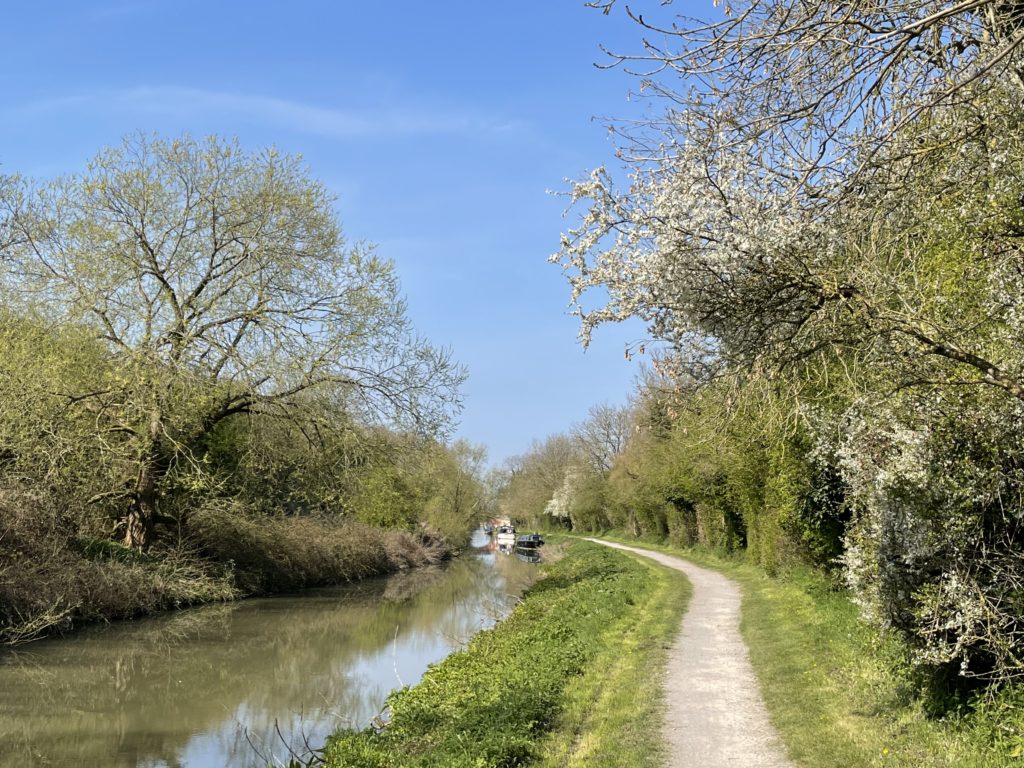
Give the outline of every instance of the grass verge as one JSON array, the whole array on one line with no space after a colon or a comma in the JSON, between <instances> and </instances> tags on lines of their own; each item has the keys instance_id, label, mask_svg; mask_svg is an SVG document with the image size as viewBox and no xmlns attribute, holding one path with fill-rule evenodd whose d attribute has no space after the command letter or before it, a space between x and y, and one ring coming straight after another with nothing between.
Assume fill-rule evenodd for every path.
<instances>
[{"instance_id":1,"label":"grass verge","mask_svg":"<svg viewBox=\"0 0 1024 768\"><path fill-rule=\"evenodd\" d=\"M653 542L609 535L609 539L679 555L725 573L740 583L743 593L743 633L772 719L799 768L1006 768L1024 765L1024 687L1011 688L965 707L960 713L939 719L929 717L917 696L904 650L896 638L883 636L860 620L856 606L822 574L809 569L794 569L774 578L752 565L699 550L681 550Z\"/></svg>"},{"instance_id":2,"label":"grass verge","mask_svg":"<svg viewBox=\"0 0 1024 768\"><path fill-rule=\"evenodd\" d=\"M658 765L662 756L658 725L659 681L650 671L661 667L667 645L677 629L689 587L683 577L644 561L584 542L572 542L561 559L547 567L547 575L530 590L511 616L492 630L478 634L467 648L430 669L419 685L396 692L389 698L390 724L381 731L342 732L328 740L323 762L331 768L397 768L401 766L460 768L482 768L524 765L636 768Z\"/></svg>"}]
</instances>

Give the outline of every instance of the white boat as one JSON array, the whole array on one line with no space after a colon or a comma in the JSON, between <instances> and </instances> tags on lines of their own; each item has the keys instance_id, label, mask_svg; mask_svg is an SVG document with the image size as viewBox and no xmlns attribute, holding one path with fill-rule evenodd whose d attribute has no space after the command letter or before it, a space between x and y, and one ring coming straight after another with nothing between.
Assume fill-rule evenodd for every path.
<instances>
[{"instance_id":1,"label":"white boat","mask_svg":"<svg viewBox=\"0 0 1024 768\"><path fill-rule=\"evenodd\" d=\"M495 536L496 543L501 550L506 548L510 551L516 545L516 532L514 526L510 525L501 525L496 529Z\"/></svg>"}]
</instances>

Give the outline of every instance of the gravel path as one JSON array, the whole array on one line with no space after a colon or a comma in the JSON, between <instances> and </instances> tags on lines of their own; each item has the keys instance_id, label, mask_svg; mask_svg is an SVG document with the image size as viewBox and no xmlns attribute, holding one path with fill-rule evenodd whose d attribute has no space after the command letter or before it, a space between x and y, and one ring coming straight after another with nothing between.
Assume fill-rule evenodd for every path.
<instances>
[{"instance_id":1,"label":"gravel path","mask_svg":"<svg viewBox=\"0 0 1024 768\"><path fill-rule=\"evenodd\" d=\"M640 554L684 573L693 584L693 595L678 637L671 648L665 678L666 701L665 734L670 747L670 768L793 768L767 715L740 631L740 592L736 584L722 575L668 555L590 538L595 543Z\"/></svg>"}]
</instances>

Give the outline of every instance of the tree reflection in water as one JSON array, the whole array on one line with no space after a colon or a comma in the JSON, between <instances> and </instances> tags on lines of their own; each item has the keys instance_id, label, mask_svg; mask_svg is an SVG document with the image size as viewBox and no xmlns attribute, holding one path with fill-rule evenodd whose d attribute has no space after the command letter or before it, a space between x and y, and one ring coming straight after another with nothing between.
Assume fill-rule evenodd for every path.
<instances>
[{"instance_id":1,"label":"tree reflection in water","mask_svg":"<svg viewBox=\"0 0 1024 768\"><path fill-rule=\"evenodd\" d=\"M65 640L42 641L24 649L0 653L0 764L126 768L190 768L252 765L255 757L250 741L279 756L288 752L276 734L278 727L293 749L301 750L305 735L311 745L320 745L328 733L342 726L364 727L380 710L390 689L415 683L425 669L505 614L535 575L536 569L513 558L473 553L443 568L412 572L350 586L195 609L137 622L86 629Z\"/></svg>"}]
</instances>

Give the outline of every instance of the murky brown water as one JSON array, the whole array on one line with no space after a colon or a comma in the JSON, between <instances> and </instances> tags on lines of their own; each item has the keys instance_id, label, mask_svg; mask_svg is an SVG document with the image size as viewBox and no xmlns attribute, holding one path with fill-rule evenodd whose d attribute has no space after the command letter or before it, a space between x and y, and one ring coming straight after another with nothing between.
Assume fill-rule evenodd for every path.
<instances>
[{"instance_id":1,"label":"murky brown water","mask_svg":"<svg viewBox=\"0 0 1024 768\"><path fill-rule=\"evenodd\" d=\"M0 652L0 766L71 766L86 768L219 768L226 766L264 766L274 758L287 763L287 746L302 753L304 741L319 747L329 733L341 726L365 727L393 688L417 682L428 664L442 659L476 632L501 618L537 573L536 567L502 554L470 553L443 569L413 572L358 585L201 608L136 622L89 628L67 639L42 641L15 651Z\"/></svg>"}]
</instances>

